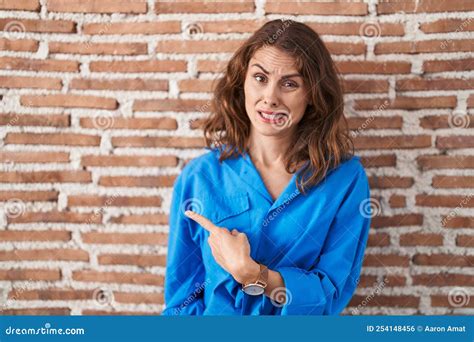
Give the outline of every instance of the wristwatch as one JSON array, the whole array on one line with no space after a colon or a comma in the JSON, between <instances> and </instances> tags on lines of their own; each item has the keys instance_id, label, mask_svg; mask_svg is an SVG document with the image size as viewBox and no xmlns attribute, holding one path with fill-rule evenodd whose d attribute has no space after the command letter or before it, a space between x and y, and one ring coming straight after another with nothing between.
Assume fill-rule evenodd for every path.
<instances>
[{"instance_id":1,"label":"wristwatch","mask_svg":"<svg viewBox=\"0 0 474 342\"><path fill-rule=\"evenodd\" d=\"M267 285L268 275L268 269L265 265L259 264L260 268L260 271L257 279L253 282L242 284L242 291L247 294L252 296L256 296L261 295L263 294Z\"/></svg>"}]
</instances>

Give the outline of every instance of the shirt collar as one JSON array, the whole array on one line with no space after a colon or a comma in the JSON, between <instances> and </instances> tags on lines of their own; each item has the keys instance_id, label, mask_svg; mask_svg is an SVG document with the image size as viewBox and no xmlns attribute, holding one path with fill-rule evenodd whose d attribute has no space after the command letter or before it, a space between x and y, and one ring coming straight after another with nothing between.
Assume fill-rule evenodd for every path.
<instances>
[{"instance_id":1,"label":"shirt collar","mask_svg":"<svg viewBox=\"0 0 474 342\"><path fill-rule=\"evenodd\" d=\"M229 158L224 160L223 163L230 167L237 176L244 182L261 195L271 206L270 210L275 209L284 204L286 205L301 194L296 185L296 179L303 168L308 162L307 162L297 170L286 187L276 200L274 202L268 191L258 171L247 152L235 158Z\"/></svg>"}]
</instances>

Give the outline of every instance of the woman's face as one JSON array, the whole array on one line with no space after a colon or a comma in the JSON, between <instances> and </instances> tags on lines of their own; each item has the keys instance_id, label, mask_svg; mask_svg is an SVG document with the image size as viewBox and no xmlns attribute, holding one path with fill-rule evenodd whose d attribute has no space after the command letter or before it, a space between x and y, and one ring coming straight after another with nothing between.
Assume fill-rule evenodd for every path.
<instances>
[{"instance_id":1,"label":"woman's face","mask_svg":"<svg viewBox=\"0 0 474 342\"><path fill-rule=\"evenodd\" d=\"M266 136L286 136L291 135L294 129L303 116L308 104L309 96L308 86L304 84L302 75L297 71L295 58L274 47L263 47L255 52L254 56L250 59L244 83L245 103L246 111L255 132Z\"/></svg>"}]
</instances>

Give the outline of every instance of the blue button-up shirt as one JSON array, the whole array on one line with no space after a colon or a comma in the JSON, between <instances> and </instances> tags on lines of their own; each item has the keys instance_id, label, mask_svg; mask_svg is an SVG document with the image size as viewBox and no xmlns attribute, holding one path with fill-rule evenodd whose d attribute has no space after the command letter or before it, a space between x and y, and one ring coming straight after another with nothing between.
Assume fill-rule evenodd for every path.
<instances>
[{"instance_id":1,"label":"blue button-up shirt","mask_svg":"<svg viewBox=\"0 0 474 342\"><path fill-rule=\"evenodd\" d=\"M348 303L357 287L370 224L370 216L365 205L369 198L369 188L367 178L359 157L353 157L329 172L322 182L302 194L296 187L296 173L280 196L274 202L248 154L218 163L218 150L213 150L188 163L175 182L170 213L170 226L165 287L165 297L166 307L162 315L324 315L339 314ZM189 209L198 212L219 226L237 230L246 234L250 243L252 259L281 274L285 284L287 301L282 305L264 295L251 296L244 293L239 283L214 260L207 239L209 233L197 223L185 216L184 211Z\"/></svg>"}]
</instances>

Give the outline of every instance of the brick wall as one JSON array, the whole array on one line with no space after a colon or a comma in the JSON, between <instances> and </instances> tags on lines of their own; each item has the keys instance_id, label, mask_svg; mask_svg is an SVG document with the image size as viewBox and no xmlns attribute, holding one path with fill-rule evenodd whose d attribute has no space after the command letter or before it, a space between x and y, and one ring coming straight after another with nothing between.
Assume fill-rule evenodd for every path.
<instances>
[{"instance_id":1,"label":"brick wall","mask_svg":"<svg viewBox=\"0 0 474 342\"><path fill-rule=\"evenodd\" d=\"M305 22L321 34L342 73L346 92L346 111L357 148L369 175L373 198L369 204L375 211L360 287L345 314L473 314L474 301L468 298L474 286L473 234L474 138L472 131L474 123L473 58L474 2L469 0L374 1L342 3L307 3L300 1L179 2L127 0L0 0L0 112L1 142L0 199L2 207L0 223L0 309L7 314L43 314L158 313L162 310L169 206L172 183L186 161L203 153L199 120L208 114L211 84L234 50L266 20L284 17Z\"/></svg>"}]
</instances>

